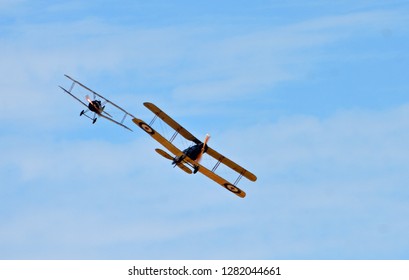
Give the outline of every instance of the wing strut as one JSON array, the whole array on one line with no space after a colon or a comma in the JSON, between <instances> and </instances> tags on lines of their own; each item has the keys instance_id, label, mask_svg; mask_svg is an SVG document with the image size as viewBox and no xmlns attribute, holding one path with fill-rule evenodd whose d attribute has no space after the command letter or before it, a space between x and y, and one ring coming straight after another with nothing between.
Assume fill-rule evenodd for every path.
<instances>
[{"instance_id":1,"label":"wing strut","mask_svg":"<svg viewBox=\"0 0 409 280\"><path fill-rule=\"evenodd\" d=\"M212 172L215 173L215 172L220 165L222 160L222 157L214 166L212 169ZM235 186L237 186L240 181L241 180L243 176L243 172L241 173L240 174L234 183Z\"/></svg>"},{"instance_id":2,"label":"wing strut","mask_svg":"<svg viewBox=\"0 0 409 280\"><path fill-rule=\"evenodd\" d=\"M124 116L121 121L120 123L123 124L126 118L127 114L124 114Z\"/></svg>"},{"instance_id":3,"label":"wing strut","mask_svg":"<svg viewBox=\"0 0 409 280\"><path fill-rule=\"evenodd\" d=\"M177 129L174 133L169 140L170 143L172 143L175 139L177 136L178 134L179 136L180 129ZM158 115L155 115L149 124L149 126L152 126L154 124L158 117Z\"/></svg>"},{"instance_id":4,"label":"wing strut","mask_svg":"<svg viewBox=\"0 0 409 280\"><path fill-rule=\"evenodd\" d=\"M172 143L179 133L179 131L175 131L175 132L172 136L169 141Z\"/></svg>"},{"instance_id":5,"label":"wing strut","mask_svg":"<svg viewBox=\"0 0 409 280\"><path fill-rule=\"evenodd\" d=\"M243 176L243 174L240 174L236 180L234 184L235 185L237 186L239 182Z\"/></svg>"},{"instance_id":6,"label":"wing strut","mask_svg":"<svg viewBox=\"0 0 409 280\"><path fill-rule=\"evenodd\" d=\"M75 82L73 82L69 90L70 93L73 89L75 85Z\"/></svg>"},{"instance_id":7,"label":"wing strut","mask_svg":"<svg viewBox=\"0 0 409 280\"><path fill-rule=\"evenodd\" d=\"M158 116L156 114L149 124L149 126L152 126L156 120Z\"/></svg>"},{"instance_id":8,"label":"wing strut","mask_svg":"<svg viewBox=\"0 0 409 280\"><path fill-rule=\"evenodd\" d=\"M220 159L215 165L212 170L212 172L215 172L219 166L221 162Z\"/></svg>"}]
</instances>

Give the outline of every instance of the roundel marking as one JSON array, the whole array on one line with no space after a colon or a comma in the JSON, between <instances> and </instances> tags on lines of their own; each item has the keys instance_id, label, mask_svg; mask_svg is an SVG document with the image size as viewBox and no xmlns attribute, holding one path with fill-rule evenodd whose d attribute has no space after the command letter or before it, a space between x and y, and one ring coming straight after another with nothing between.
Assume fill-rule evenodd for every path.
<instances>
[{"instance_id":1,"label":"roundel marking","mask_svg":"<svg viewBox=\"0 0 409 280\"><path fill-rule=\"evenodd\" d=\"M241 192L238 188L233 185L229 183L225 183L224 186L226 188L234 193L239 193Z\"/></svg>"},{"instance_id":2,"label":"roundel marking","mask_svg":"<svg viewBox=\"0 0 409 280\"><path fill-rule=\"evenodd\" d=\"M150 134L154 134L154 131L150 126L143 122L140 122L139 125L143 130Z\"/></svg>"}]
</instances>

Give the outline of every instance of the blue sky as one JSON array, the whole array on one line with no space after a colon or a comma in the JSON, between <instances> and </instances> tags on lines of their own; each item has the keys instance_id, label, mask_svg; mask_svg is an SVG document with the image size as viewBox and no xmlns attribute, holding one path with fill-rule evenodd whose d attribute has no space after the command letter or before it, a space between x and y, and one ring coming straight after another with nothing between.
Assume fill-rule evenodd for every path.
<instances>
[{"instance_id":1,"label":"blue sky","mask_svg":"<svg viewBox=\"0 0 409 280\"><path fill-rule=\"evenodd\" d=\"M0 140L0 259L409 259L409 206L409 147L409 105L408 90L409 4L405 1L275 1L123 1L20 1L0 0L0 72L2 102ZM153 116L142 104L146 101L155 103L199 138L212 134L210 146L252 171L259 177L256 183L242 180L239 186L248 193L245 199L238 198L201 175L187 175L173 168L153 150L160 146L128 120L127 125L135 127L133 134L102 119L94 125L78 116L82 106L57 87L71 85L63 74L69 74L138 117L148 122ZM234 181L232 172L221 169L222 175ZM170 138L170 131L159 125L160 131ZM204 159L204 164L212 164L211 159Z\"/></svg>"}]
</instances>

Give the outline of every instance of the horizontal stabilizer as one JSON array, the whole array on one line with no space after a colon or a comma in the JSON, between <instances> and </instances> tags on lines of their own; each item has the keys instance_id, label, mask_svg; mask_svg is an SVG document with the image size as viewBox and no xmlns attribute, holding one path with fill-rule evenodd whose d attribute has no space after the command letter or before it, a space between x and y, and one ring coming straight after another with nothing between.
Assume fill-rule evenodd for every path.
<instances>
[{"instance_id":1,"label":"horizontal stabilizer","mask_svg":"<svg viewBox=\"0 0 409 280\"><path fill-rule=\"evenodd\" d=\"M158 149L155 149L156 152L165 158L171 160L175 159L174 158L166 152L162 150L157 148Z\"/></svg>"},{"instance_id":2,"label":"horizontal stabilizer","mask_svg":"<svg viewBox=\"0 0 409 280\"><path fill-rule=\"evenodd\" d=\"M162 150L157 148L158 149L155 149L156 152L165 158L173 161L174 158L166 152ZM182 163L179 163L175 165L177 166L185 172L189 174L193 174L192 173L191 169L190 169Z\"/></svg>"}]
</instances>

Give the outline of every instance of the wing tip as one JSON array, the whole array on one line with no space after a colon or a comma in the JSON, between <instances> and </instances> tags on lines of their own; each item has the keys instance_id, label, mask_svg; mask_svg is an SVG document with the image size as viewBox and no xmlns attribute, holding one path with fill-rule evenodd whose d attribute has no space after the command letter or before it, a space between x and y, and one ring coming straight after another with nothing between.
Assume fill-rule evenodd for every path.
<instances>
[{"instance_id":1,"label":"wing tip","mask_svg":"<svg viewBox=\"0 0 409 280\"><path fill-rule=\"evenodd\" d=\"M153 106L151 105L155 106L153 103L149 102L144 102L143 105L148 108L150 107L148 106Z\"/></svg>"},{"instance_id":2,"label":"wing tip","mask_svg":"<svg viewBox=\"0 0 409 280\"><path fill-rule=\"evenodd\" d=\"M244 176L244 177L253 182L257 181L257 176L255 175L251 172L243 168L241 168L245 170L245 172L241 174ZM240 173L239 171L235 170L236 171L239 173Z\"/></svg>"},{"instance_id":3,"label":"wing tip","mask_svg":"<svg viewBox=\"0 0 409 280\"><path fill-rule=\"evenodd\" d=\"M132 117L132 121L137 125L139 125L140 120L134 117L133 119Z\"/></svg>"}]
</instances>

